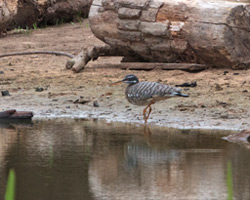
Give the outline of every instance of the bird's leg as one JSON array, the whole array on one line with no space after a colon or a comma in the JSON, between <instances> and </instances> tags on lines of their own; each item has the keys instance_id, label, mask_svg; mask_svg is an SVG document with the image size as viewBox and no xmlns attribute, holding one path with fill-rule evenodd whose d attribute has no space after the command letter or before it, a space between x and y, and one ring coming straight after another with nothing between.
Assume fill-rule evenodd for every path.
<instances>
[{"instance_id":1,"label":"bird's leg","mask_svg":"<svg viewBox=\"0 0 250 200\"><path fill-rule=\"evenodd\" d=\"M152 110L151 106L152 102L149 106L149 111L147 116L147 120Z\"/></svg>"},{"instance_id":2,"label":"bird's leg","mask_svg":"<svg viewBox=\"0 0 250 200\"><path fill-rule=\"evenodd\" d=\"M147 117L146 114L148 106L144 108L143 113L143 117L146 125L147 121Z\"/></svg>"},{"instance_id":3,"label":"bird's leg","mask_svg":"<svg viewBox=\"0 0 250 200\"><path fill-rule=\"evenodd\" d=\"M151 101L147 107L143 110L144 119L145 121L145 125L147 123L147 119L148 119L150 114L152 110L151 105L155 103L156 102ZM147 115L146 117L146 112L149 107L149 111Z\"/></svg>"}]
</instances>

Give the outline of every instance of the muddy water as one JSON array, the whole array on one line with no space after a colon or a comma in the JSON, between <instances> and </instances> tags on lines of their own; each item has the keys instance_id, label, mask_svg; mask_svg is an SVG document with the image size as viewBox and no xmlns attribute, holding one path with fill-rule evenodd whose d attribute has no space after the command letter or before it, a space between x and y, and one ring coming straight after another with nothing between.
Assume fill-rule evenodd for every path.
<instances>
[{"instance_id":1,"label":"muddy water","mask_svg":"<svg viewBox=\"0 0 250 200\"><path fill-rule=\"evenodd\" d=\"M4 199L5 186L9 169L13 168L16 173L16 200L61 200L120 199L129 199L133 200L148 199L156 200L160 199L181 200L227 199L228 192L232 190L235 199L250 199L250 151L245 148L235 144L231 144L220 138L229 132L218 131L184 130L137 126L126 124L109 124L104 122L79 120L54 120L50 121L36 121L31 124L0 124L0 199ZM232 173L232 187L227 186L227 180ZM229 173L228 163L232 164L232 169Z\"/></svg>"}]
</instances>

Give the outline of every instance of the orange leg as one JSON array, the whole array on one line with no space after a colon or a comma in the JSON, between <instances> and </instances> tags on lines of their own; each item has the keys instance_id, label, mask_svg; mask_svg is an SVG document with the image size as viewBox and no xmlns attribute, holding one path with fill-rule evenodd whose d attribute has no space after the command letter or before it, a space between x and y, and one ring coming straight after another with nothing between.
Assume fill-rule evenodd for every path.
<instances>
[{"instance_id":1,"label":"orange leg","mask_svg":"<svg viewBox=\"0 0 250 200\"><path fill-rule=\"evenodd\" d=\"M156 102L151 101L147 107L145 107L145 109L143 111L143 116L145 121L145 125L147 123L147 119L148 119L150 114L152 110L151 105L155 103ZM146 114L148 107L149 109L149 111L147 115Z\"/></svg>"},{"instance_id":2,"label":"orange leg","mask_svg":"<svg viewBox=\"0 0 250 200\"><path fill-rule=\"evenodd\" d=\"M147 116L147 120L152 110L151 106L149 104L149 111Z\"/></svg>"}]
</instances>

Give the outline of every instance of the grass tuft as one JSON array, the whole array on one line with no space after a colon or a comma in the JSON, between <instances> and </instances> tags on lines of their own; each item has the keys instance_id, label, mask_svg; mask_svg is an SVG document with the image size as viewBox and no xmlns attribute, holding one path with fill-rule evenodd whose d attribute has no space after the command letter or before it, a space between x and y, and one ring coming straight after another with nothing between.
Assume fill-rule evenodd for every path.
<instances>
[{"instance_id":1,"label":"grass tuft","mask_svg":"<svg viewBox=\"0 0 250 200\"><path fill-rule=\"evenodd\" d=\"M5 195L5 200L14 200L15 198L15 181L16 183L15 177L15 173L14 169L10 169L8 177L7 185Z\"/></svg>"},{"instance_id":2,"label":"grass tuft","mask_svg":"<svg viewBox=\"0 0 250 200\"><path fill-rule=\"evenodd\" d=\"M228 161L227 166L227 191L228 195L227 196L227 200L233 200L233 185L232 170L232 166L231 161Z\"/></svg>"}]
</instances>

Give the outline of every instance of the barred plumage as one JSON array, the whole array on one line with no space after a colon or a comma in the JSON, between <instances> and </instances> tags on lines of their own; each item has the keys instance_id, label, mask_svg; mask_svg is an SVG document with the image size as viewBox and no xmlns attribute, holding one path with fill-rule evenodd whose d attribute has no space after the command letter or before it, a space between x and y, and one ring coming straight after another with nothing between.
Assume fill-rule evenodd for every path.
<instances>
[{"instance_id":1,"label":"barred plumage","mask_svg":"<svg viewBox=\"0 0 250 200\"><path fill-rule=\"evenodd\" d=\"M152 110L151 105L158 101L164 100L173 97L177 96L188 97L188 95L184 94L181 93L181 89L174 87L155 82L139 82L138 78L134 75L128 75L121 81L119 81L113 84L124 82L128 84L125 93L127 99L130 103L141 106L142 105L147 105L143 112L145 123L147 123L147 120ZM147 109L149 108L148 114L146 116Z\"/></svg>"},{"instance_id":2,"label":"barred plumage","mask_svg":"<svg viewBox=\"0 0 250 200\"><path fill-rule=\"evenodd\" d=\"M129 102L136 105L148 105L151 100L153 99L158 101L167 99L171 97L176 96L180 91L180 89L178 88L173 87L154 82L141 82L132 85L128 85L125 92L126 97Z\"/></svg>"}]
</instances>

